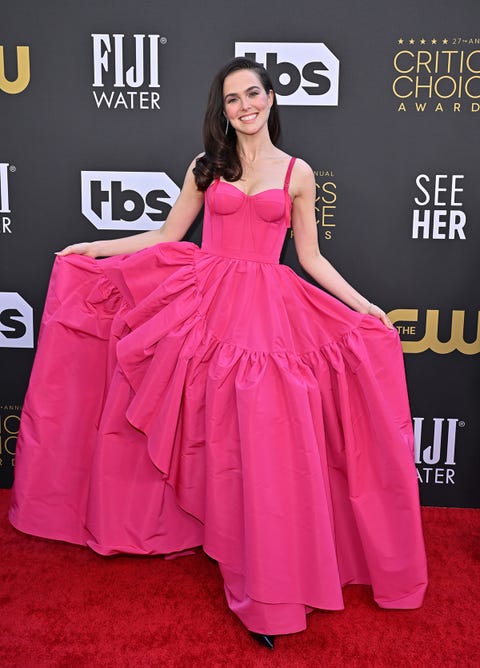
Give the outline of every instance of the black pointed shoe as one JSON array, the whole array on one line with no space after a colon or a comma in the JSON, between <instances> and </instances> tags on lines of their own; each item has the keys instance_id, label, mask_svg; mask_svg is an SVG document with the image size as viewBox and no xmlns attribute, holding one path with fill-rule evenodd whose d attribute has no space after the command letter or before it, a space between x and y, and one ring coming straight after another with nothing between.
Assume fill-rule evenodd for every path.
<instances>
[{"instance_id":1,"label":"black pointed shoe","mask_svg":"<svg viewBox=\"0 0 480 668\"><path fill-rule=\"evenodd\" d=\"M260 644L269 649L273 650L274 646L275 636L271 635L265 635L253 632L250 632L252 637Z\"/></svg>"}]
</instances>

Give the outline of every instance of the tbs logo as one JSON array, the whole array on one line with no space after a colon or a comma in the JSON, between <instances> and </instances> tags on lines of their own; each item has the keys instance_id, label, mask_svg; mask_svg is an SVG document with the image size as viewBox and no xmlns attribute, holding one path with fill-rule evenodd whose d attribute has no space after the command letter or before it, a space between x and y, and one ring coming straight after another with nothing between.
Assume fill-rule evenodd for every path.
<instances>
[{"instance_id":1,"label":"tbs logo","mask_svg":"<svg viewBox=\"0 0 480 668\"><path fill-rule=\"evenodd\" d=\"M243 56L260 63L267 69L272 81L279 105L316 106L338 106L339 72L339 61L333 53L322 43L254 43L241 42L235 44L235 56Z\"/></svg>"},{"instance_id":2,"label":"tbs logo","mask_svg":"<svg viewBox=\"0 0 480 668\"><path fill-rule=\"evenodd\" d=\"M34 348L33 335L33 309L18 293L0 292L0 347L7 348Z\"/></svg>"},{"instance_id":3,"label":"tbs logo","mask_svg":"<svg viewBox=\"0 0 480 668\"><path fill-rule=\"evenodd\" d=\"M146 230L158 229L165 221L180 192L176 184L163 172L123 172L81 171L82 213L97 229Z\"/></svg>"}]
</instances>

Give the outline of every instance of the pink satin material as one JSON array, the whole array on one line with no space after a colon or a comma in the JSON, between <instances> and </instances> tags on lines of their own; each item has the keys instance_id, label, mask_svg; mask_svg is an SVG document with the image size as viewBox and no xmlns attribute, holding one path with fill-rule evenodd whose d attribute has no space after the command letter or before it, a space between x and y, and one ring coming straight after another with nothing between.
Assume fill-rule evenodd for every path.
<instances>
[{"instance_id":1,"label":"pink satin material","mask_svg":"<svg viewBox=\"0 0 480 668\"><path fill-rule=\"evenodd\" d=\"M371 316L359 315L278 263L290 207L287 189L274 189L249 197L231 185L216 181L207 192L202 250L187 242L163 243L135 254L98 260L76 255L57 258L52 274L31 381L23 409L10 518L18 529L36 535L88 545L100 553L162 554L180 552L198 545L221 564L229 604L250 629L265 633L284 633L302 629L309 608L342 609L342 586L348 583L371 584L376 602L386 608L413 608L422 604L427 578L413 451L413 440L399 336Z\"/></svg>"}]
</instances>

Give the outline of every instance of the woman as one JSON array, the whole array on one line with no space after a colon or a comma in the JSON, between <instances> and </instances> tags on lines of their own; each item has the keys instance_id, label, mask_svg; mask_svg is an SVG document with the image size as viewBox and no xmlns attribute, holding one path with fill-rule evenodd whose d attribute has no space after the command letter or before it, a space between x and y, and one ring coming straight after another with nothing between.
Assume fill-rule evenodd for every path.
<instances>
[{"instance_id":1,"label":"woman","mask_svg":"<svg viewBox=\"0 0 480 668\"><path fill-rule=\"evenodd\" d=\"M36 359L24 408L10 518L14 525L25 532L88 545L103 555L118 552L166 554L200 545L220 565L229 606L259 641L272 649L275 635L304 630L307 612L315 608L342 609L342 586L347 583L372 584L375 601L385 608L412 608L421 605L427 582L407 395L398 336L385 313L351 287L319 252L314 208L315 186L312 169L278 149L279 123L275 95L265 68L242 57L227 63L212 83L204 124L205 153L190 164L180 196L162 229L116 240L75 244L58 253L47 300ZM341 302L306 282L277 261L291 218L299 260L307 272ZM203 248L180 241L204 204Z\"/></svg>"}]
</instances>

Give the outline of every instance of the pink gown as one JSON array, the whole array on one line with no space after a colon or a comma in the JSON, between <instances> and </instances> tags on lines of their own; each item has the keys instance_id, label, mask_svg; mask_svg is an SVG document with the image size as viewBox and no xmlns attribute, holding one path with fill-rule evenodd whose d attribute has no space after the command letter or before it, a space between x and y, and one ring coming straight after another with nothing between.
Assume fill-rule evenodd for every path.
<instances>
[{"instance_id":1,"label":"pink gown","mask_svg":"<svg viewBox=\"0 0 480 668\"><path fill-rule=\"evenodd\" d=\"M310 609L343 609L342 585L354 583L370 584L377 605L387 608L415 608L422 604L427 578L413 450L413 439L399 337L372 316L358 314L277 262L290 220L289 178L292 160L283 186L248 196L231 184L215 180L206 192L202 248L190 242L166 242L136 253L99 260L77 255L56 258L39 336L39 344L22 415L10 516L12 524L25 533L87 545L99 553L167 554L199 546L220 564L229 606L250 630L271 635L304 630Z\"/></svg>"}]
</instances>

